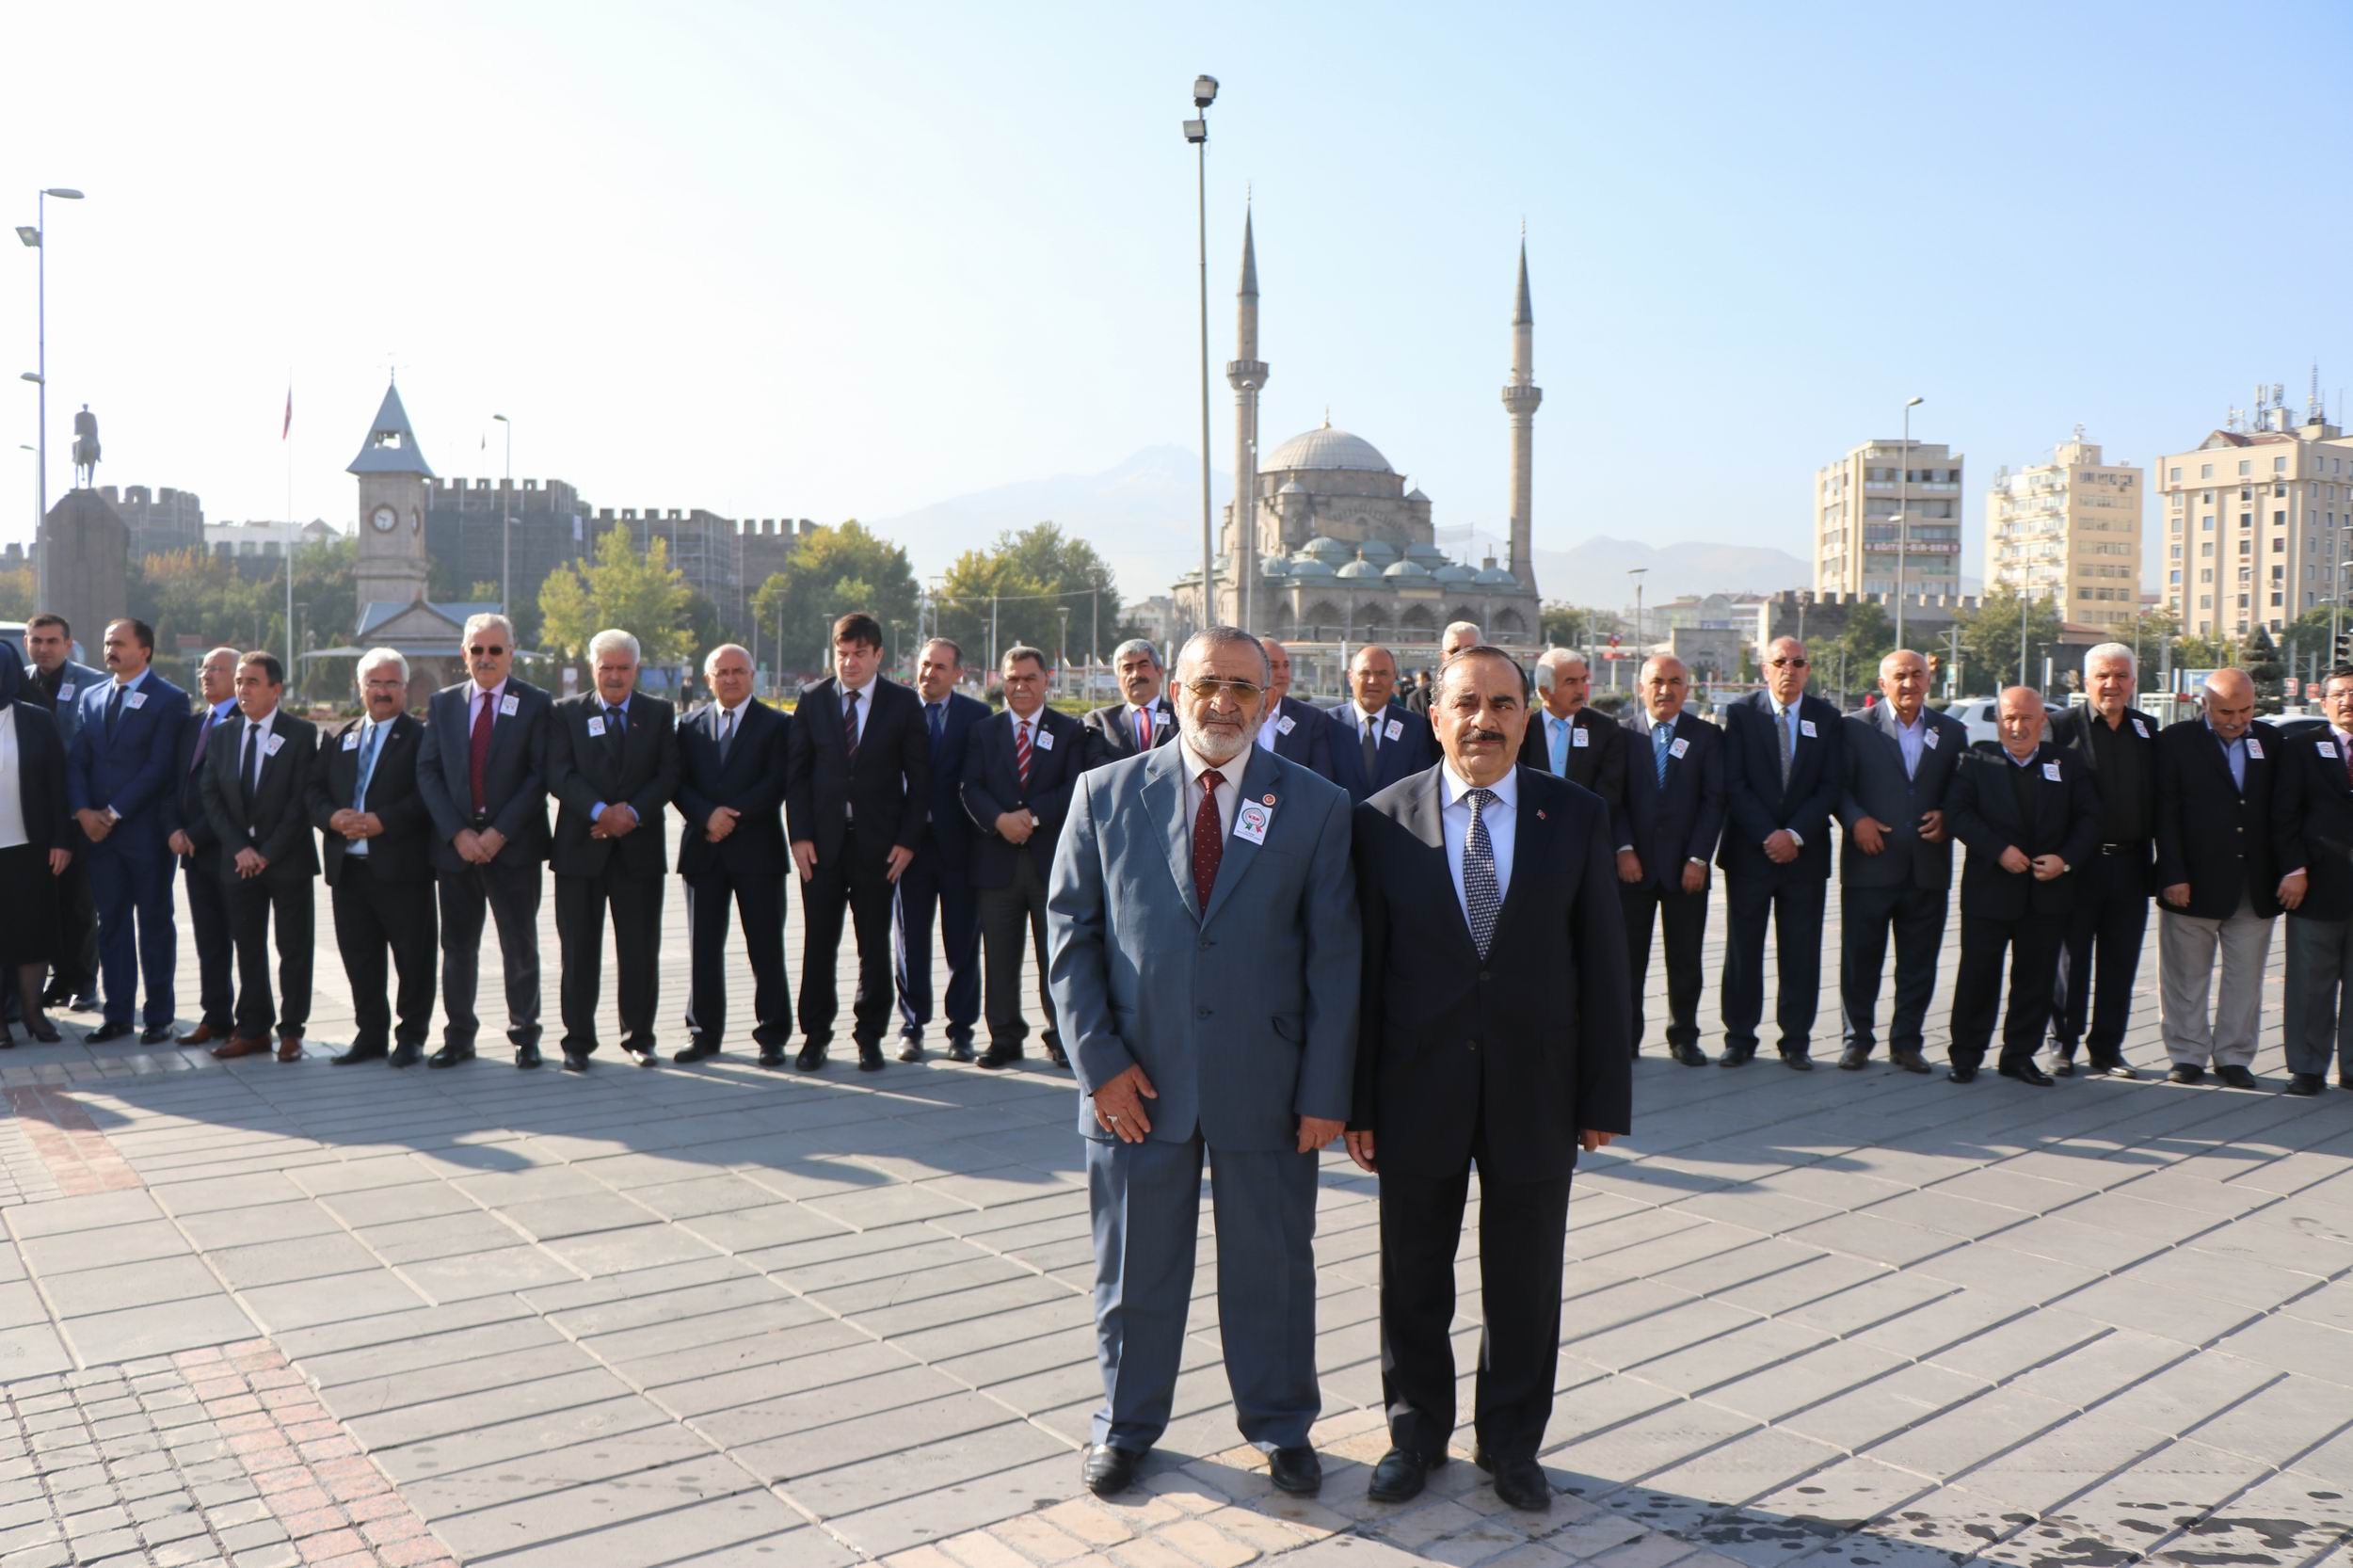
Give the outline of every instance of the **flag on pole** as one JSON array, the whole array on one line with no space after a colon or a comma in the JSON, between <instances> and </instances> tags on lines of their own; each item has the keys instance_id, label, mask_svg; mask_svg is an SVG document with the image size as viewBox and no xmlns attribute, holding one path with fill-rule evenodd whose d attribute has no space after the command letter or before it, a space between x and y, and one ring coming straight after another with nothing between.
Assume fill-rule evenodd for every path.
<instances>
[{"instance_id":1,"label":"flag on pole","mask_svg":"<svg viewBox=\"0 0 2353 1568\"><path fill-rule=\"evenodd\" d=\"M283 420L281 426L281 440L289 440L291 424L292 403L291 381L287 392Z\"/></svg>"}]
</instances>

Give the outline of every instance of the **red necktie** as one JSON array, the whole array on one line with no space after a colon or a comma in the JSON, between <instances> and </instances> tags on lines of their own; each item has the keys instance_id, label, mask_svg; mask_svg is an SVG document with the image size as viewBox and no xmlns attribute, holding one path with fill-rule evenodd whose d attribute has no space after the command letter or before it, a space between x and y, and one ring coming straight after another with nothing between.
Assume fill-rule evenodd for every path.
<instances>
[{"instance_id":1,"label":"red necktie","mask_svg":"<svg viewBox=\"0 0 2353 1568\"><path fill-rule=\"evenodd\" d=\"M1198 908L1206 913L1222 858L1223 832L1221 817L1215 798L1215 791L1224 781L1218 770L1207 770L1198 776L1204 792L1193 826L1193 865Z\"/></svg>"},{"instance_id":2,"label":"red necktie","mask_svg":"<svg viewBox=\"0 0 2353 1568\"><path fill-rule=\"evenodd\" d=\"M1137 727L1139 738L1139 750L1147 751L1152 748L1153 735L1153 721L1148 708L1138 709L1138 718Z\"/></svg>"},{"instance_id":3,"label":"red necktie","mask_svg":"<svg viewBox=\"0 0 2353 1568\"><path fill-rule=\"evenodd\" d=\"M470 734L470 769L472 809L477 816L488 811L486 784L487 763L490 746L493 723L492 711L494 704L492 695L486 692L481 694L476 714Z\"/></svg>"},{"instance_id":4,"label":"red necktie","mask_svg":"<svg viewBox=\"0 0 2353 1568\"><path fill-rule=\"evenodd\" d=\"M1025 792L1029 781L1032 758L1032 747L1029 720L1018 720L1016 727L1016 755L1017 777L1020 788Z\"/></svg>"}]
</instances>

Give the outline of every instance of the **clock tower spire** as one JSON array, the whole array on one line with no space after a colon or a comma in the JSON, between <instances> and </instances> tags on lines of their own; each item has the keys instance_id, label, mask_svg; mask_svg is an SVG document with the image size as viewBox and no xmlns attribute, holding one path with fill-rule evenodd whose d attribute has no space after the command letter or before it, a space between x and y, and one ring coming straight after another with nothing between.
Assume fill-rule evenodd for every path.
<instances>
[{"instance_id":1,"label":"clock tower spire","mask_svg":"<svg viewBox=\"0 0 2353 1568\"><path fill-rule=\"evenodd\" d=\"M374 602L405 606L424 598L428 575L424 520L433 472L424 457L394 384L389 387L365 441L347 471L359 480L359 525L357 533L356 596L362 624L368 621L367 607Z\"/></svg>"}]
</instances>

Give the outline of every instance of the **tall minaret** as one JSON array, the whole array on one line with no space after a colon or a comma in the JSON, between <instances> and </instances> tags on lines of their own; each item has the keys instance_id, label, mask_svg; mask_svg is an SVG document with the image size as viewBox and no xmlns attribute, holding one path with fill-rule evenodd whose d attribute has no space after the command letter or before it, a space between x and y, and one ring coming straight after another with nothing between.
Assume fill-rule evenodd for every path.
<instances>
[{"instance_id":1,"label":"tall minaret","mask_svg":"<svg viewBox=\"0 0 2353 1568\"><path fill-rule=\"evenodd\" d=\"M1512 379L1500 393L1509 417L1511 432L1510 484L1510 570L1524 589L1534 591L1532 565L1532 420L1544 394L1532 380L1532 316L1525 240L1523 232L1512 328Z\"/></svg>"},{"instance_id":2,"label":"tall minaret","mask_svg":"<svg viewBox=\"0 0 2353 1568\"><path fill-rule=\"evenodd\" d=\"M1257 562L1256 451L1258 428L1258 394L1269 377L1269 366L1258 358L1258 294L1252 217L1246 206L1244 242L1238 298L1238 358L1226 365L1227 377L1236 393L1236 429L1232 559L1236 584L1236 624L1264 635L1257 596L1259 585Z\"/></svg>"}]
</instances>

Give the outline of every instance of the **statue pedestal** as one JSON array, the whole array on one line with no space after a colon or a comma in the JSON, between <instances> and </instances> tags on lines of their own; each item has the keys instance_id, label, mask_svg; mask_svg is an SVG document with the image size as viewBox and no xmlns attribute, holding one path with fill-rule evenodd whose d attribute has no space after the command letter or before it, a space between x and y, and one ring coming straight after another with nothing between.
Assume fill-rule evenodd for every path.
<instances>
[{"instance_id":1,"label":"statue pedestal","mask_svg":"<svg viewBox=\"0 0 2353 1568\"><path fill-rule=\"evenodd\" d=\"M42 520L36 547L39 583L38 609L65 616L85 650L97 651L104 623L127 614L129 529L112 504L95 489L78 488L67 492Z\"/></svg>"}]
</instances>

